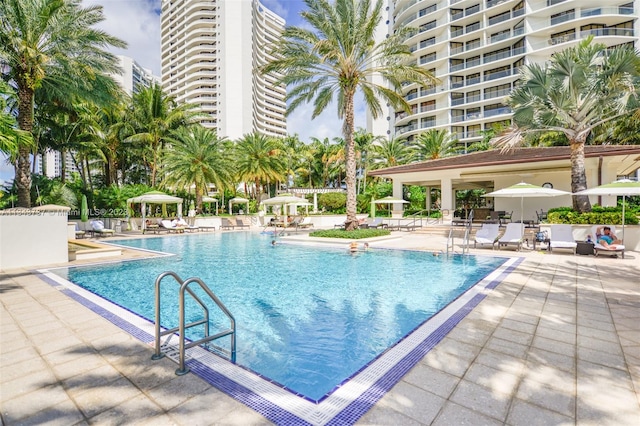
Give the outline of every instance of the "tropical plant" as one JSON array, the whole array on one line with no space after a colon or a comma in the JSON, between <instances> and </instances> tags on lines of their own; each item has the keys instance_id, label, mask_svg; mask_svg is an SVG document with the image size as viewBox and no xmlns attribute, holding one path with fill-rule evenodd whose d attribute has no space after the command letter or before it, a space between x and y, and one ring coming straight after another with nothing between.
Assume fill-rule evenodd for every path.
<instances>
[{"instance_id":1,"label":"tropical plant","mask_svg":"<svg viewBox=\"0 0 640 426\"><path fill-rule=\"evenodd\" d=\"M2 77L15 83L18 100L18 111L17 120L20 129L32 134L34 122L34 95L37 90L46 90L58 99L95 98L116 89L116 83L104 74L118 72L117 61L114 55L104 49L109 46L124 48L127 44L94 27L104 20L101 6L90 6L83 9L81 0L2 0L0 4L0 59L8 70ZM31 185L30 166L31 146L19 142L16 166L15 180L18 192L18 206L29 207L31 203L29 194Z\"/></svg>"},{"instance_id":2,"label":"tropical plant","mask_svg":"<svg viewBox=\"0 0 640 426\"><path fill-rule=\"evenodd\" d=\"M282 149L281 143L276 139L257 132L246 135L238 141L235 146L235 167L240 180L247 182L253 182L256 191L255 198L259 201L263 184L285 181L286 167L286 163L281 155Z\"/></svg>"},{"instance_id":3,"label":"tropical plant","mask_svg":"<svg viewBox=\"0 0 640 426\"><path fill-rule=\"evenodd\" d=\"M382 137L378 136L377 137L363 129L358 129L354 134L354 140L357 160L357 167L358 175L360 175L359 186L356 191L358 194L363 193L367 183L367 173L371 166L371 153L374 143L383 139Z\"/></svg>"},{"instance_id":4,"label":"tropical plant","mask_svg":"<svg viewBox=\"0 0 640 426\"><path fill-rule=\"evenodd\" d=\"M314 106L312 118L316 117L337 97L338 116L344 120L342 129L345 145L347 200L347 219L344 226L348 230L357 228L356 207L356 163L354 141L354 97L357 91L361 91L372 118L376 118L383 112L380 98L397 109L401 108L409 112L410 108L402 95L403 84L410 83L425 85L434 81L434 76L411 60L411 50L403 43L411 29L407 27L403 28L376 44L376 30L382 17L383 1L379 0L373 6L371 0L305 0L307 10L300 13L311 28L287 27L272 52L274 59L261 70L265 73L275 73L279 82L290 88L287 95L289 113L302 104L312 101ZM390 86L377 84L373 76L378 76Z\"/></svg>"},{"instance_id":5,"label":"tropical plant","mask_svg":"<svg viewBox=\"0 0 640 426\"><path fill-rule=\"evenodd\" d=\"M218 188L224 188L232 184L232 163L224 148L223 142L224 138L218 138L216 132L199 125L193 125L188 127L184 127L173 132L170 141L170 147L166 150L163 160L163 169L165 173L165 184L178 188L189 189L193 184L195 193L197 214L202 212L202 199L209 184L213 183Z\"/></svg>"},{"instance_id":6,"label":"tropical plant","mask_svg":"<svg viewBox=\"0 0 640 426\"><path fill-rule=\"evenodd\" d=\"M414 153L408 144L406 140L398 138L392 138L390 139L383 139L377 144L373 146L373 162L374 168L392 167L409 163L413 160Z\"/></svg>"},{"instance_id":7,"label":"tropical plant","mask_svg":"<svg viewBox=\"0 0 640 426\"><path fill-rule=\"evenodd\" d=\"M132 125L135 130L133 135L129 136L125 141L135 143L143 149L143 157L151 173L150 185L155 188L158 178L158 171L161 161L162 151L172 132L192 121L199 114L193 110L194 106L190 104L184 104L178 105L173 97L163 92L160 84L155 84L150 87L144 88L133 96L133 104Z\"/></svg>"},{"instance_id":8,"label":"tropical plant","mask_svg":"<svg viewBox=\"0 0 640 426\"><path fill-rule=\"evenodd\" d=\"M427 160L431 160L454 155L456 150L457 139L453 137L446 129L430 129L421 133L414 141L412 146L415 151L415 157L417 161Z\"/></svg>"},{"instance_id":9,"label":"tropical plant","mask_svg":"<svg viewBox=\"0 0 640 426\"><path fill-rule=\"evenodd\" d=\"M640 58L633 48L626 46L608 48L602 44L592 43L592 36L573 47L554 54L547 65L532 64L523 67L522 74L516 88L505 101L514 111L513 119L514 125L505 133L494 139L493 143L505 150L521 144L529 133L554 131L561 132L568 138L571 149L571 189L573 193L586 189L586 181L584 147L591 132L604 124L637 110L640 106L637 93L640 74ZM588 195L573 195L573 209L579 212L591 211Z\"/></svg>"},{"instance_id":10,"label":"tropical plant","mask_svg":"<svg viewBox=\"0 0 640 426\"><path fill-rule=\"evenodd\" d=\"M17 122L14 116L8 108L6 100L14 95L13 89L7 84L0 79L0 151L6 154L10 157L16 157L19 145L29 145L31 142L31 135L18 129Z\"/></svg>"}]
</instances>

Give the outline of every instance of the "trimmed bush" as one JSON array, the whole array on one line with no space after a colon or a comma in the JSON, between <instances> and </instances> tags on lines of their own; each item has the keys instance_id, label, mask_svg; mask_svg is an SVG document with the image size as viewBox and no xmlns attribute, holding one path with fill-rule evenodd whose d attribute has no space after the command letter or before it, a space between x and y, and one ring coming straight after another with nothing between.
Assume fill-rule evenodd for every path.
<instances>
[{"instance_id":1,"label":"trimmed bush","mask_svg":"<svg viewBox=\"0 0 640 426\"><path fill-rule=\"evenodd\" d=\"M319 207L325 209L325 211L333 213L344 213L346 208L346 194L338 192L327 193L319 194L318 199L318 203Z\"/></svg>"},{"instance_id":2,"label":"trimmed bush","mask_svg":"<svg viewBox=\"0 0 640 426\"><path fill-rule=\"evenodd\" d=\"M570 208L558 208L550 209L548 213L547 220L551 224L605 224L618 225L622 224L622 213L620 208L612 207L602 208L594 208L592 212L582 213L575 212ZM632 211L625 211L625 224L630 225L637 225L639 222L637 214Z\"/></svg>"},{"instance_id":3,"label":"trimmed bush","mask_svg":"<svg viewBox=\"0 0 640 426\"><path fill-rule=\"evenodd\" d=\"M386 229L359 229L351 231L347 231L340 229L332 229L328 230L324 230L314 231L308 234L313 237L336 238L355 239L359 239L390 235L390 231Z\"/></svg>"}]
</instances>

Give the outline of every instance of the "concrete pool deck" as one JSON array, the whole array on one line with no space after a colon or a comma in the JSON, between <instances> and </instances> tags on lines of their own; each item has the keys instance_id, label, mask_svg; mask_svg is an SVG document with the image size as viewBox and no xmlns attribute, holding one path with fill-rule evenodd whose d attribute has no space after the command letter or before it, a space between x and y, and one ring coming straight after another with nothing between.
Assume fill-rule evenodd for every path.
<instances>
[{"instance_id":1,"label":"concrete pool deck","mask_svg":"<svg viewBox=\"0 0 640 426\"><path fill-rule=\"evenodd\" d=\"M562 251L552 255L543 251L472 249L471 253L524 257L524 261L376 404L357 422L362 425L545 424L596 424L637 425L640 418L640 253L628 252L625 259L574 255ZM3 424L199 424L271 424L266 418L193 375L175 376L176 364L167 359L150 361L154 350L28 271L16 270L4 273L0 279L0 398ZM438 252L445 247L444 237L398 232L399 238L371 243L371 248L417 249Z\"/></svg>"}]
</instances>

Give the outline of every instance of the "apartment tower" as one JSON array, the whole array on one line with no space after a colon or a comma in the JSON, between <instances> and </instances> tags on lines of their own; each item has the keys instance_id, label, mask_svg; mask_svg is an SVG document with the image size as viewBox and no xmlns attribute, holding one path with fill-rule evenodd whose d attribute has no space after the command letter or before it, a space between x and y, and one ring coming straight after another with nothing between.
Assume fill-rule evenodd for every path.
<instances>
[{"instance_id":1,"label":"apartment tower","mask_svg":"<svg viewBox=\"0 0 640 426\"><path fill-rule=\"evenodd\" d=\"M257 70L270 59L268 53L270 47L279 39L286 23L283 19L263 6L258 0L163 0L161 12L161 68L163 88L180 103L195 104L204 116L201 120L202 125L216 130L218 135L236 139L254 131L273 136L286 136L285 101L285 88L276 84L274 77L261 75Z\"/></svg>"},{"instance_id":2,"label":"apartment tower","mask_svg":"<svg viewBox=\"0 0 640 426\"><path fill-rule=\"evenodd\" d=\"M526 64L545 63L553 53L574 45L588 36L594 36L594 41L610 46L637 43L638 1L587 0L397 0L389 2L388 28L390 32L402 27L409 26L415 29L406 41L418 64L430 70L440 80L440 84L427 88L407 86L404 92L405 98L411 106L411 112L391 111L389 117L369 124L375 134L380 134L384 126L391 137L401 137L410 140L428 129L445 129L457 137L463 147L481 139L482 131L500 123L510 123L512 112L502 101L514 88L520 67Z\"/></svg>"}]
</instances>

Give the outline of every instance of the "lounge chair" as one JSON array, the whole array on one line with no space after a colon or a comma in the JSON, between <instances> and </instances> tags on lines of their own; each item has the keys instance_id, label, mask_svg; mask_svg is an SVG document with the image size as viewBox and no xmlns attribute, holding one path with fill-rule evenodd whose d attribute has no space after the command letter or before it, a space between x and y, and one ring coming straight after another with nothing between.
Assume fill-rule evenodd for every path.
<instances>
[{"instance_id":1,"label":"lounge chair","mask_svg":"<svg viewBox=\"0 0 640 426\"><path fill-rule=\"evenodd\" d=\"M550 226L550 234L549 251L553 251L555 249L572 249L574 256L576 253L577 244L573 236L573 233L571 225L563 224L554 224Z\"/></svg>"},{"instance_id":2,"label":"lounge chair","mask_svg":"<svg viewBox=\"0 0 640 426\"><path fill-rule=\"evenodd\" d=\"M104 227L104 222L100 220L94 220L90 222L90 223L94 236L112 236L115 234L115 230L107 228Z\"/></svg>"},{"instance_id":3,"label":"lounge chair","mask_svg":"<svg viewBox=\"0 0 640 426\"><path fill-rule=\"evenodd\" d=\"M598 243L598 239L597 232L598 228L604 227L605 225L593 225L592 230L592 239L594 243L594 255L597 256L601 253L611 255L617 256L618 253L620 253L622 258L624 258L625 246L621 244L617 244L607 247L603 246L602 244ZM611 233L616 234L614 225L606 225L607 226L611 229Z\"/></svg>"},{"instance_id":4,"label":"lounge chair","mask_svg":"<svg viewBox=\"0 0 640 426\"><path fill-rule=\"evenodd\" d=\"M221 219L221 224L220 229L235 229L236 225L236 221L234 219L222 218Z\"/></svg>"},{"instance_id":5,"label":"lounge chair","mask_svg":"<svg viewBox=\"0 0 640 426\"><path fill-rule=\"evenodd\" d=\"M75 223L75 238L77 239L81 239L85 237L86 232L82 230L81 231L79 225L76 221Z\"/></svg>"},{"instance_id":6,"label":"lounge chair","mask_svg":"<svg viewBox=\"0 0 640 426\"><path fill-rule=\"evenodd\" d=\"M306 216L308 217L304 217L301 221L297 222L296 227L297 228L309 228L314 226L313 222L312 222L310 217Z\"/></svg>"},{"instance_id":7,"label":"lounge chair","mask_svg":"<svg viewBox=\"0 0 640 426\"><path fill-rule=\"evenodd\" d=\"M178 226L180 226L184 227L184 230L190 232L198 232L200 231L200 227L196 225L189 224L184 218L180 218L177 223Z\"/></svg>"},{"instance_id":8,"label":"lounge chair","mask_svg":"<svg viewBox=\"0 0 640 426\"><path fill-rule=\"evenodd\" d=\"M169 220L162 220L161 222L161 226L169 232L178 233L184 233L186 228L187 227L177 224L173 224L173 222Z\"/></svg>"},{"instance_id":9,"label":"lounge chair","mask_svg":"<svg viewBox=\"0 0 640 426\"><path fill-rule=\"evenodd\" d=\"M492 249L495 248L495 243L497 242L499 233L499 224L483 223L482 226L476 233L474 241L474 248L476 248L477 244L483 245L488 244L492 245Z\"/></svg>"},{"instance_id":10,"label":"lounge chair","mask_svg":"<svg viewBox=\"0 0 640 426\"><path fill-rule=\"evenodd\" d=\"M388 225L384 223L382 218L374 218L372 219L367 219L362 226L364 228L371 228L375 229L380 228L384 228L382 229L388 228Z\"/></svg>"},{"instance_id":11,"label":"lounge chair","mask_svg":"<svg viewBox=\"0 0 640 426\"><path fill-rule=\"evenodd\" d=\"M512 222L511 223L507 223L505 231L502 237L498 238L498 249L504 246L514 245L518 251L521 249L524 236L524 224L520 223Z\"/></svg>"},{"instance_id":12,"label":"lounge chair","mask_svg":"<svg viewBox=\"0 0 640 426\"><path fill-rule=\"evenodd\" d=\"M251 225L249 224L245 224L243 221L243 219L238 219L240 218L236 219L236 225L234 226L241 228L250 228Z\"/></svg>"}]
</instances>

